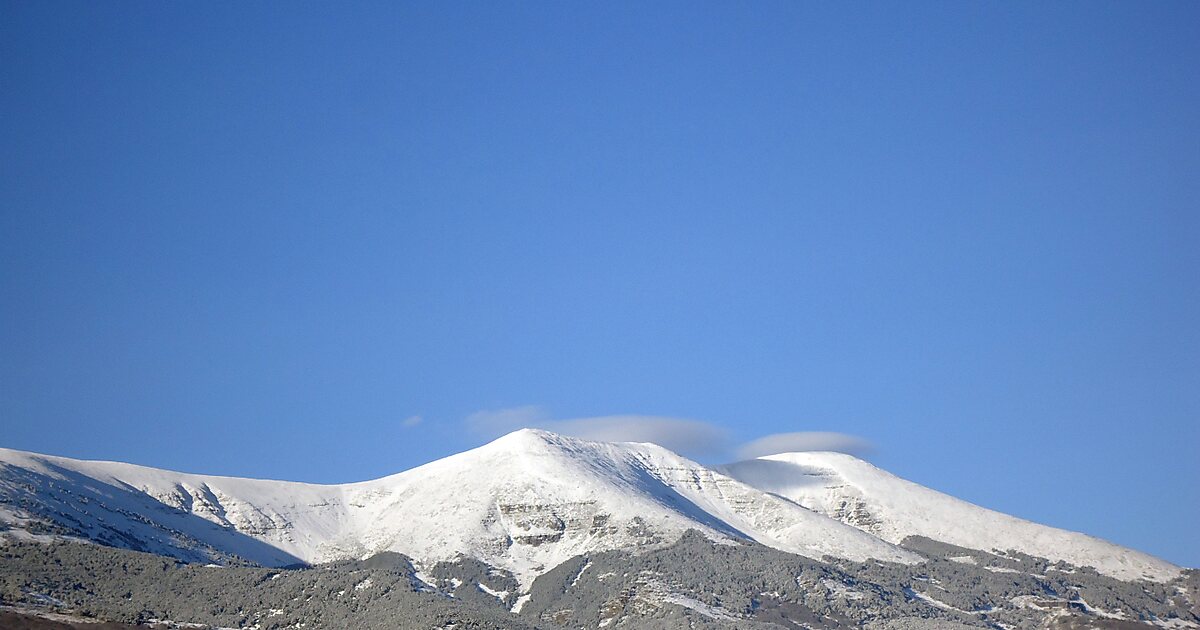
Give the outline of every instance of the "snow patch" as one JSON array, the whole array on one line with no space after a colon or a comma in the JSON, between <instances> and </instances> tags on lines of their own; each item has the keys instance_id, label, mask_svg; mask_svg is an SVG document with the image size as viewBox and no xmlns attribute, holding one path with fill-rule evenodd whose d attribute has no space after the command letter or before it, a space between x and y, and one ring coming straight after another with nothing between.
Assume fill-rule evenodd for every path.
<instances>
[{"instance_id":1,"label":"snow patch","mask_svg":"<svg viewBox=\"0 0 1200 630\"><path fill-rule=\"evenodd\" d=\"M579 581L582 577L584 573L592 564L591 560L589 558L583 565L573 578L570 584L570 588L576 586Z\"/></svg>"},{"instance_id":2,"label":"snow patch","mask_svg":"<svg viewBox=\"0 0 1200 630\"><path fill-rule=\"evenodd\" d=\"M975 611L967 611L952 606L934 598L924 593L919 592L906 586L902 591L910 598L920 600L935 607L945 610L958 612L966 614L974 614Z\"/></svg>"},{"instance_id":3,"label":"snow patch","mask_svg":"<svg viewBox=\"0 0 1200 630\"><path fill-rule=\"evenodd\" d=\"M850 600L859 600L863 599L864 595L848 585L836 580L828 578L824 578L820 581L830 592L831 597L841 597Z\"/></svg>"},{"instance_id":4,"label":"snow patch","mask_svg":"<svg viewBox=\"0 0 1200 630\"><path fill-rule=\"evenodd\" d=\"M515 613L520 613L525 604L531 599L532 595L527 593L517 597L513 605L510 610L510 612Z\"/></svg>"},{"instance_id":5,"label":"snow patch","mask_svg":"<svg viewBox=\"0 0 1200 630\"><path fill-rule=\"evenodd\" d=\"M497 599L503 603L510 593L506 590L495 590L482 583L477 583L476 585L479 590Z\"/></svg>"}]
</instances>

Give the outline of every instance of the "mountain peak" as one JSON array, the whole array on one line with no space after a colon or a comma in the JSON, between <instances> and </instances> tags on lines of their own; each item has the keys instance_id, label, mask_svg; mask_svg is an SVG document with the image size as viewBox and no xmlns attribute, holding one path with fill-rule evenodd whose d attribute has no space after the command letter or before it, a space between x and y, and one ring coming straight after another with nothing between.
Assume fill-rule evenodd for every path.
<instances>
[{"instance_id":1,"label":"mountain peak","mask_svg":"<svg viewBox=\"0 0 1200 630\"><path fill-rule=\"evenodd\" d=\"M480 447L480 450L487 452L497 451L514 452L543 452L554 447L561 447L581 440L564 436L545 430L534 428L521 428L495 439Z\"/></svg>"},{"instance_id":2,"label":"mountain peak","mask_svg":"<svg viewBox=\"0 0 1200 630\"><path fill-rule=\"evenodd\" d=\"M552 441L564 437L555 433L541 429L529 427L525 427L513 431L500 437L496 441L544 442Z\"/></svg>"}]
</instances>

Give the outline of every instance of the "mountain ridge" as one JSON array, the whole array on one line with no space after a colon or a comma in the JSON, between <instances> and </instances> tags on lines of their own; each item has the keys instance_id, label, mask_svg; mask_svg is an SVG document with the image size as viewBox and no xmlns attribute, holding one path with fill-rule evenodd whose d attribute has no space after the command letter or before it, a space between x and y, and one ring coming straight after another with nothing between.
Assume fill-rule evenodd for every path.
<instances>
[{"instance_id":1,"label":"mountain ridge","mask_svg":"<svg viewBox=\"0 0 1200 630\"><path fill-rule=\"evenodd\" d=\"M594 552L667 544L693 528L715 541L734 544L743 539L817 559L828 556L856 561L873 559L911 564L922 556L901 547L894 531L875 531L802 493L789 493L745 471L755 462L779 462L780 455L710 469L653 444L593 442L525 428L477 448L378 479L344 484L317 484L182 473L117 462L86 461L0 448L0 521L12 536L63 535L200 562L250 562L271 567L355 558L395 550L425 564L467 556L513 572L524 585L571 557ZM1098 566L1131 579L1168 580L1182 570L1169 563L1086 535L1056 530L1087 541L1076 560L1119 551L1141 562L1132 573L1117 566ZM892 476L923 491L954 499ZM887 513L871 503L868 514Z\"/></svg>"},{"instance_id":2,"label":"mountain ridge","mask_svg":"<svg viewBox=\"0 0 1200 630\"><path fill-rule=\"evenodd\" d=\"M721 471L758 489L790 499L805 507L854 526L897 545L910 536L921 536L945 543L991 552L1015 551L1035 556L1092 566L1100 572L1123 579L1145 578L1163 582L1179 575L1180 567L1146 553L1123 547L1091 535L1048 526L979 506L899 477L851 455L833 452L803 452L776 454L717 467Z\"/></svg>"}]
</instances>

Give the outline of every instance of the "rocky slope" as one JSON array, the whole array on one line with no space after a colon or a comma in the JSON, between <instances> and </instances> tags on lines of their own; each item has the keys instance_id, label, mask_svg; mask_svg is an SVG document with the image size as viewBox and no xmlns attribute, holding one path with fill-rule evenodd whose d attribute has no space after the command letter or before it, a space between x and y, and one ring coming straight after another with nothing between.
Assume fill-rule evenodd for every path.
<instances>
[{"instance_id":1,"label":"rocky slope","mask_svg":"<svg viewBox=\"0 0 1200 630\"><path fill-rule=\"evenodd\" d=\"M27 615L67 615L78 622L102 620L180 628L312 629L629 628L641 630L708 629L865 628L879 630L932 630L1066 628L1136 630L1200 628L1200 574L1194 572L1168 583L1125 582L1093 572L1030 558L1003 557L925 541L925 560L916 564L813 560L753 543L718 543L693 530L670 545L632 551L616 550L574 557L536 579L527 593L516 595L516 580L506 572L469 559L436 564L421 576L405 556L384 553L363 561L346 561L298 569L202 566L144 553L76 542L34 543L0 540L0 611L15 609Z\"/></svg>"}]
</instances>

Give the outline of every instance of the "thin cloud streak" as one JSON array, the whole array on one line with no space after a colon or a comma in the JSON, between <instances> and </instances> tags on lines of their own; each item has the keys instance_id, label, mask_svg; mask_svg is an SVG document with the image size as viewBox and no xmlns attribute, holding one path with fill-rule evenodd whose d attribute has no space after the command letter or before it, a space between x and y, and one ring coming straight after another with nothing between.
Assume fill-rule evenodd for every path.
<instances>
[{"instance_id":1,"label":"thin cloud streak","mask_svg":"<svg viewBox=\"0 0 1200 630\"><path fill-rule=\"evenodd\" d=\"M691 458L726 459L732 453L738 459L750 459L784 452L833 451L863 457L874 450L872 444L863 438L838 432L796 432L767 435L733 448L730 442L730 433L726 428L710 422L681 418L633 414L564 419L556 419L542 406L529 405L502 409L478 411L465 418L468 431L489 440L522 428L536 428L583 439L608 442L650 442Z\"/></svg>"},{"instance_id":2,"label":"thin cloud streak","mask_svg":"<svg viewBox=\"0 0 1200 630\"><path fill-rule=\"evenodd\" d=\"M706 422L671 417L628 415L609 416L577 419L554 422L547 430L592 440L605 441L650 442L688 456L707 456L721 453L727 442L727 432L722 428Z\"/></svg>"},{"instance_id":3,"label":"thin cloud streak","mask_svg":"<svg viewBox=\"0 0 1200 630\"><path fill-rule=\"evenodd\" d=\"M793 432L768 435L741 445L736 451L737 459L752 459L763 456L789 452L824 451L839 452L861 457L873 451L873 445L863 438L838 432Z\"/></svg>"},{"instance_id":4,"label":"thin cloud streak","mask_svg":"<svg viewBox=\"0 0 1200 630\"><path fill-rule=\"evenodd\" d=\"M728 442L728 433L724 428L711 423L681 418L632 414L553 420L544 408L537 406L524 406L505 409L482 411L471 414L466 420L468 428L474 432L490 439L521 428L536 428L583 439L611 442L649 442L690 457L707 457L722 454Z\"/></svg>"}]
</instances>

